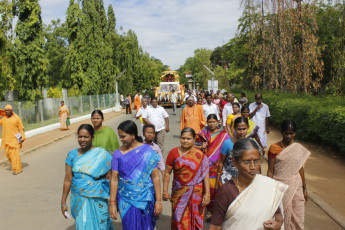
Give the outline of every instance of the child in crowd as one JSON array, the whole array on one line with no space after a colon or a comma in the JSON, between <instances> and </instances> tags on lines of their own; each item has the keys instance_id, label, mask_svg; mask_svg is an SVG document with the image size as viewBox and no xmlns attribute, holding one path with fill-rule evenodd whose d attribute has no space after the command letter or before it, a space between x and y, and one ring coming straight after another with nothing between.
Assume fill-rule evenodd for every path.
<instances>
[{"instance_id":1,"label":"child in crowd","mask_svg":"<svg viewBox=\"0 0 345 230\"><path fill-rule=\"evenodd\" d=\"M155 137L155 129L154 125L150 124L147 124L143 126L143 130L144 142L149 145L150 145L152 149L160 155L160 160L158 163L158 169L161 171L162 175L163 176L164 176L165 168L165 163L160 147L155 143L153 141Z\"/></svg>"},{"instance_id":2,"label":"child in crowd","mask_svg":"<svg viewBox=\"0 0 345 230\"><path fill-rule=\"evenodd\" d=\"M232 104L233 111L234 112L227 117L226 126L226 130L228 134L231 138L234 136L234 123L235 119L241 116L240 110L240 106L239 103L236 102Z\"/></svg>"}]
</instances>

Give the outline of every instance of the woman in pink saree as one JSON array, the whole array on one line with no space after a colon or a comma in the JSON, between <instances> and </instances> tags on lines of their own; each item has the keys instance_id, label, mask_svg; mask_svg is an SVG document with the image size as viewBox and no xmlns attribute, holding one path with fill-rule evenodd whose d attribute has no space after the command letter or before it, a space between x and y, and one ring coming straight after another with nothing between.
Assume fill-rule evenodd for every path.
<instances>
[{"instance_id":1,"label":"woman in pink saree","mask_svg":"<svg viewBox=\"0 0 345 230\"><path fill-rule=\"evenodd\" d=\"M304 205L308 198L304 172L304 166L310 153L307 149L300 144L296 143L293 143L296 131L296 124L291 120L284 120L281 125L281 133L283 137L281 141L270 146L268 153L268 169L267 176L271 177L288 185L289 187L283 198L284 218L284 230L300 230L304 229Z\"/></svg>"}]
</instances>

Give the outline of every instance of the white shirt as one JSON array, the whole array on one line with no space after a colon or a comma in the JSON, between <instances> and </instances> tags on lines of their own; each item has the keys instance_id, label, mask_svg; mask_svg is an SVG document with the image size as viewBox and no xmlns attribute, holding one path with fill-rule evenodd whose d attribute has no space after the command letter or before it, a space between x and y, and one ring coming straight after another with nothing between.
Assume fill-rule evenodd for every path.
<instances>
[{"instance_id":1,"label":"white shirt","mask_svg":"<svg viewBox=\"0 0 345 230\"><path fill-rule=\"evenodd\" d=\"M124 101L124 96L122 95L120 95L120 101Z\"/></svg>"},{"instance_id":2,"label":"white shirt","mask_svg":"<svg viewBox=\"0 0 345 230\"><path fill-rule=\"evenodd\" d=\"M234 112L233 111L232 105L230 102L226 104L223 109L222 112L223 126L226 126L227 117Z\"/></svg>"},{"instance_id":3,"label":"white shirt","mask_svg":"<svg viewBox=\"0 0 345 230\"><path fill-rule=\"evenodd\" d=\"M206 103L206 104L203 105L203 109L205 117L206 120L209 114L216 114L217 118L217 120L220 120L218 106L213 103L210 104L210 105Z\"/></svg>"},{"instance_id":4,"label":"white shirt","mask_svg":"<svg viewBox=\"0 0 345 230\"><path fill-rule=\"evenodd\" d=\"M138 117L143 116L143 115L147 109L148 107L148 105L145 109L144 107L139 108L139 110L137 112L136 117Z\"/></svg>"},{"instance_id":5,"label":"white shirt","mask_svg":"<svg viewBox=\"0 0 345 230\"><path fill-rule=\"evenodd\" d=\"M255 115L251 118L252 121L261 128L261 127L265 128L265 121L267 117L270 117L270 112L268 106L264 103L260 103L264 106L263 107L256 111ZM258 105L256 102L254 102L249 105L250 114L251 113L252 113Z\"/></svg>"},{"instance_id":6,"label":"white shirt","mask_svg":"<svg viewBox=\"0 0 345 230\"><path fill-rule=\"evenodd\" d=\"M176 92L174 93L172 93L170 97L172 103L177 103L177 100L178 96Z\"/></svg>"},{"instance_id":7,"label":"white shirt","mask_svg":"<svg viewBox=\"0 0 345 230\"><path fill-rule=\"evenodd\" d=\"M136 116L137 118L143 115L146 111L148 107L148 105L145 109L144 107L139 108L139 110L137 112ZM141 122L140 121L141 125L141 132L143 132L143 128L144 124Z\"/></svg>"},{"instance_id":8,"label":"white shirt","mask_svg":"<svg viewBox=\"0 0 345 230\"><path fill-rule=\"evenodd\" d=\"M184 98L184 100L185 102L187 98L191 96L193 97L195 102L197 102L197 98L193 95L190 95L186 94Z\"/></svg>"},{"instance_id":9,"label":"white shirt","mask_svg":"<svg viewBox=\"0 0 345 230\"><path fill-rule=\"evenodd\" d=\"M155 132L159 132L161 130L165 129L165 118L168 118L169 116L168 114L163 107L157 105L157 106L155 109L153 106L149 106L142 115L142 118L146 118L151 123L155 126Z\"/></svg>"},{"instance_id":10,"label":"white shirt","mask_svg":"<svg viewBox=\"0 0 345 230\"><path fill-rule=\"evenodd\" d=\"M267 146L267 135L265 131L266 127L266 118L271 116L270 115L269 109L267 105L263 103L260 103L264 106L263 107L256 111L255 115L250 119L259 127L258 131L258 135L263 146L265 149ZM253 104L252 102L249 106L250 113L253 112L258 105L255 101Z\"/></svg>"}]
</instances>

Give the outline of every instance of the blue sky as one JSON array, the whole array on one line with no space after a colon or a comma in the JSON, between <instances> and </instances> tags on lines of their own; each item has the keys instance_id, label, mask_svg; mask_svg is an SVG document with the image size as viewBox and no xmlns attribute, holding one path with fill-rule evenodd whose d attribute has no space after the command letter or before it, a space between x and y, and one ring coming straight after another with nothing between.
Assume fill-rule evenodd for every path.
<instances>
[{"instance_id":1,"label":"blue sky","mask_svg":"<svg viewBox=\"0 0 345 230\"><path fill-rule=\"evenodd\" d=\"M240 8L240 0L104 0L106 10L110 3L114 9L117 22L117 30L122 26L125 32L130 29L135 31L138 37L140 45L151 55L163 61L163 63L175 69L184 64L186 58L193 56L194 50L198 48L206 48L213 49L228 42L229 39L233 37L237 30L238 24L238 20L242 12ZM70 0L41 0L42 16L43 21L46 25L53 19L60 18L63 22L65 19L65 14Z\"/></svg>"}]
</instances>

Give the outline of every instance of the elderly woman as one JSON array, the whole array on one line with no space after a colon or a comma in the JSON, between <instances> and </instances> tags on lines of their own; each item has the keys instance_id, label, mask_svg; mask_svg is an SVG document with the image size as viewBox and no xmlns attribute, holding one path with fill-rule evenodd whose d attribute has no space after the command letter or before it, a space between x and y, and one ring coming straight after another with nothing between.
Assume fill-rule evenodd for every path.
<instances>
[{"instance_id":1,"label":"elderly woman","mask_svg":"<svg viewBox=\"0 0 345 230\"><path fill-rule=\"evenodd\" d=\"M288 186L282 183L260 174L260 156L259 147L256 142L250 139L241 139L236 142L233 148L233 163L238 169L238 177L232 179L224 184L217 193L211 223L210 230L240 230L247 229L256 230L260 229L271 230L276 230L281 229L283 222L283 218L281 213L282 201L285 192Z\"/></svg>"},{"instance_id":2,"label":"elderly woman","mask_svg":"<svg viewBox=\"0 0 345 230\"><path fill-rule=\"evenodd\" d=\"M284 225L285 229L304 229L304 205L308 198L305 178L304 173L304 166L311 153L304 147L300 144L294 143L294 139L296 132L296 125L294 121L290 120L284 120L281 124L281 128L282 140L270 146L268 153L268 169L267 176L272 177L277 180L290 185L283 200L284 210Z\"/></svg>"},{"instance_id":3,"label":"elderly woman","mask_svg":"<svg viewBox=\"0 0 345 230\"><path fill-rule=\"evenodd\" d=\"M118 210L119 210L124 230L146 230L155 228L155 217L161 213L162 209L161 191L160 184L159 173L157 168L157 164L161 157L147 144L143 144L141 137L138 136L138 132L136 124L132 120L128 120L121 123L118 127L118 132L122 146L114 152L112 160L112 170L109 207L109 213L112 219L116 219Z\"/></svg>"},{"instance_id":4,"label":"elderly woman","mask_svg":"<svg viewBox=\"0 0 345 230\"><path fill-rule=\"evenodd\" d=\"M194 144L196 137L195 131L191 128L186 127L181 132L181 146L171 150L166 161L166 170L164 178L163 200L170 200L172 204L172 208L171 229L189 229L194 230L199 229L203 229L203 223L205 206L209 204L210 200L209 167L209 161L202 151L194 147ZM168 192L168 188L171 172L175 173L172 188L172 196Z\"/></svg>"},{"instance_id":5,"label":"elderly woman","mask_svg":"<svg viewBox=\"0 0 345 230\"><path fill-rule=\"evenodd\" d=\"M92 142L94 138L94 131L91 125L87 124L84 124L79 127L77 132L80 148L70 151L65 162L65 171L66 171L61 202L61 211L65 218L69 217L66 201L68 195L71 189L71 212L73 217L76 221L76 229L102 229L106 230L110 229L114 229L108 211L109 187L109 181L105 178L107 173L110 171L111 155L105 149L92 147Z\"/></svg>"}]
</instances>

